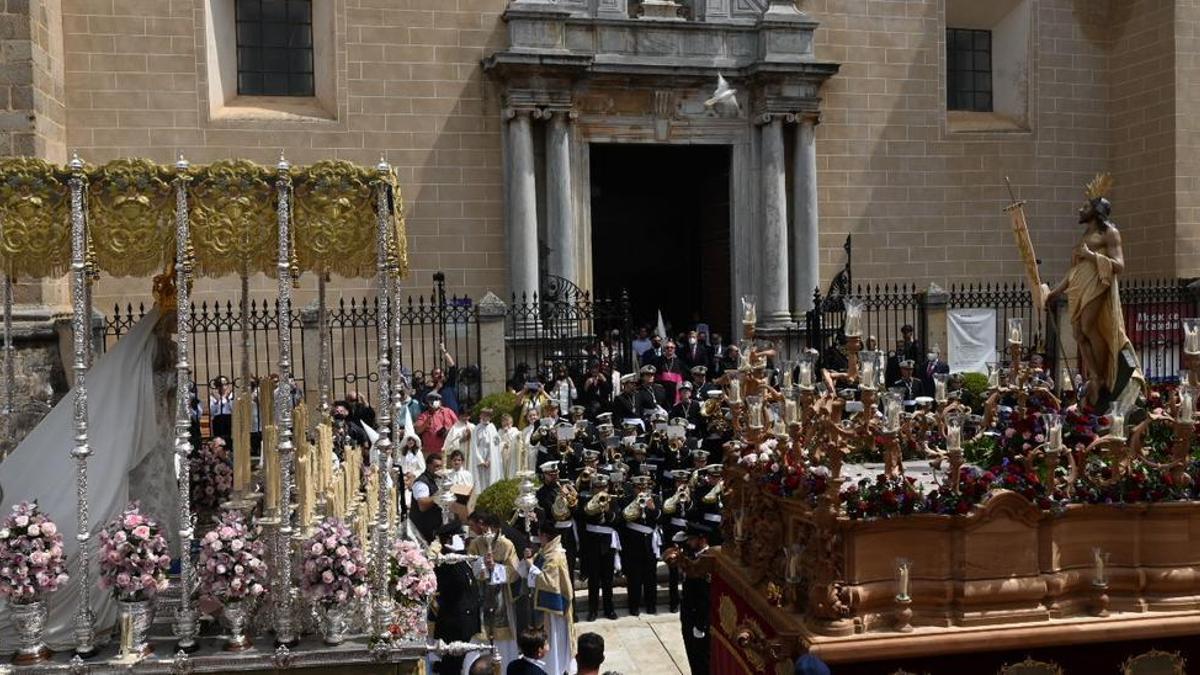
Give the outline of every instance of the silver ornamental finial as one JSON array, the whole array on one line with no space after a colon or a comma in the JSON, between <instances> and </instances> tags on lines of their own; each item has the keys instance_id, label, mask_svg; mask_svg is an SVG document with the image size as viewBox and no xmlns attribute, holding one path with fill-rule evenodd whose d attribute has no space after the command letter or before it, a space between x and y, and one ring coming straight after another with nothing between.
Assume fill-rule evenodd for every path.
<instances>
[{"instance_id":1,"label":"silver ornamental finial","mask_svg":"<svg viewBox=\"0 0 1200 675\"><path fill-rule=\"evenodd\" d=\"M77 151L72 153L72 157L70 161L69 166L72 170L76 171L80 170L84 167L84 163L80 157Z\"/></svg>"},{"instance_id":2,"label":"silver ornamental finial","mask_svg":"<svg viewBox=\"0 0 1200 675\"><path fill-rule=\"evenodd\" d=\"M279 160L277 164L277 169L284 171L290 169L290 163L286 159L284 151L281 149L279 156Z\"/></svg>"},{"instance_id":3,"label":"silver ornamental finial","mask_svg":"<svg viewBox=\"0 0 1200 675\"><path fill-rule=\"evenodd\" d=\"M185 158L183 153L179 151L177 158L176 164L175 165L178 170L185 170L189 168L190 164Z\"/></svg>"},{"instance_id":4,"label":"silver ornamental finial","mask_svg":"<svg viewBox=\"0 0 1200 675\"><path fill-rule=\"evenodd\" d=\"M385 172L389 171L391 167L386 160L386 158L382 153L376 168L381 172Z\"/></svg>"}]
</instances>

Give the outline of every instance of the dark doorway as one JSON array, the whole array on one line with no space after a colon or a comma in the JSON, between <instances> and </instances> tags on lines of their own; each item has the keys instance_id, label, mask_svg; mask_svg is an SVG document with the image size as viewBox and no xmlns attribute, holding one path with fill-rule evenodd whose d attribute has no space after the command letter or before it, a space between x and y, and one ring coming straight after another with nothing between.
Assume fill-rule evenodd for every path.
<instances>
[{"instance_id":1,"label":"dark doorway","mask_svg":"<svg viewBox=\"0 0 1200 675\"><path fill-rule=\"evenodd\" d=\"M634 324L654 324L659 309L672 336L703 321L714 331L729 337L731 280L730 267L730 147L721 146L630 145L592 144L590 150L593 270L593 286L597 297L614 297L623 290L628 290Z\"/></svg>"}]
</instances>

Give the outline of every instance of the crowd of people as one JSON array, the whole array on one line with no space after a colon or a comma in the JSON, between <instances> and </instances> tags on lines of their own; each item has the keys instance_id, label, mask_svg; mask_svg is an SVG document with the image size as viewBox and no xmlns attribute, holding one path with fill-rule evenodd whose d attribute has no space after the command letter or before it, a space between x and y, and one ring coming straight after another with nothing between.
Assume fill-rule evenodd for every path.
<instances>
[{"instance_id":1,"label":"crowd of people","mask_svg":"<svg viewBox=\"0 0 1200 675\"><path fill-rule=\"evenodd\" d=\"M402 386L393 424L400 439L393 462L403 479L402 518L435 553L460 553L461 559L437 566L438 590L432 637L451 642L484 638L497 646L506 672L557 675L584 670L589 641L574 639L576 620L617 619L613 587L624 581L629 615L677 612L692 673L709 673L709 586L714 546L722 544L722 458L734 441L723 394L724 372L742 367L738 345L724 345L721 337L696 329L671 340L644 330L626 346L603 340L579 373L559 363L518 374L510 384L517 403L513 410L460 411L453 394L456 365L443 349L444 368L434 368L420 386ZM376 411L355 391L332 403L336 452L359 447L367 465L375 461ZM515 513L477 508L478 496L497 482L516 477L522 471L536 475L536 510ZM225 420L232 388L223 378L213 383L210 412L214 437L231 428ZM471 673L482 660L448 656L430 666L437 673ZM898 382L914 378L908 353L917 347L911 340L897 346ZM575 607L575 590L586 585L586 603ZM634 362L636 371L621 374L613 365ZM442 497L447 489L455 494L450 508ZM665 585L666 607L658 599Z\"/></svg>"}]
</instances>

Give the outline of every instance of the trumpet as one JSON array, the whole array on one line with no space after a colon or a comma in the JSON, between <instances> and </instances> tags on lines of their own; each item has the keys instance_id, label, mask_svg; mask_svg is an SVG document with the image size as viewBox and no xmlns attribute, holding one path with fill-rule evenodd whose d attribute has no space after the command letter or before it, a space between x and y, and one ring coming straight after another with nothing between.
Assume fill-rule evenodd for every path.
<instances>
[{"instance_id":1,"label":"trumpet","mask_svg":"<svg viewBox=\"0 0 1200 675\"><path fill-rule=\"evenodd\" d=\"M631 522L640 520L643 512L647 504L652 498L652 494L648 491L643 491L638 493L634 499L623 509L623 515L626 520Z\"/></svg>"},{"instance_id":2,"label":"trumpet","mask_svg":"<svg viewBox=\"0 0 1200 675\"><path fill-rule=\"evenodd\" d=\"M581 489L581 484L590 482L595 473L595 469L591 467L584 467L581 471L580 475L577 477L575 486L577 494Z\"/></svg>"},{"instance_id":3,"label":"trumpet","mask_svg":"<svg viewBox=\"0 0 1200 675\"><path fill-rule=\"evenodd\" d=\"M607 492L603 491L593 496L585 506L585 514L594 516L609 510L611 501L611 497Z\"/></svg>"},{"instance_id":4,"label":"trumpet","mask_svg":"<svg viewBox=\"0 0 1200 675\"><path fill-rule=\"evenodd\" d=\"M680 507L686 505L690 500L689 487L686 485L679 486L674 494L664 502L663 509L665 513L670 514L676 513Z\"/></svg>"}]
</instances>

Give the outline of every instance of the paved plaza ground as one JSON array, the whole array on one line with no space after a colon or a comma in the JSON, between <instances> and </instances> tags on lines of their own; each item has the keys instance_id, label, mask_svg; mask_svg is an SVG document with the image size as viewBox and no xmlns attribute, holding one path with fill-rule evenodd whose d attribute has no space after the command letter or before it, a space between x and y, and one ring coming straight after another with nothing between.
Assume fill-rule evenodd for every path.
<instances>
[{"instance_id":1,"label":"paved plaza ground","mask_svg":"<svg viewBox=\"0 0 1200 675\"><path fill-rule=\"evenodd\" d=\"M687 675L689 671L677 613L660 612L656 615L627 616L621 611L622 616L615 621L602 619L592 622L577 623L577 633L594 632L604 637L606 659L600 671L615 671L625 675Z\"/></svg>"}]
</instances>

